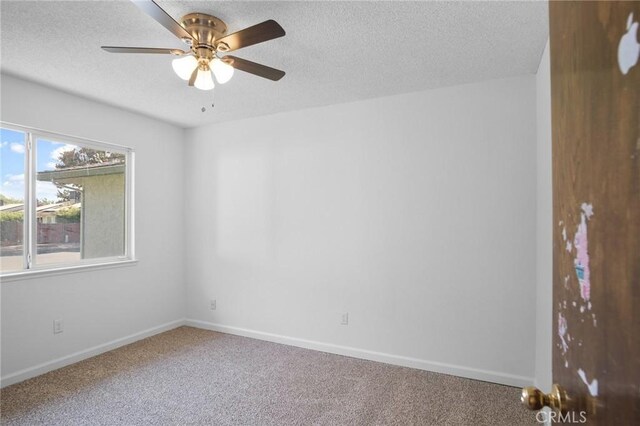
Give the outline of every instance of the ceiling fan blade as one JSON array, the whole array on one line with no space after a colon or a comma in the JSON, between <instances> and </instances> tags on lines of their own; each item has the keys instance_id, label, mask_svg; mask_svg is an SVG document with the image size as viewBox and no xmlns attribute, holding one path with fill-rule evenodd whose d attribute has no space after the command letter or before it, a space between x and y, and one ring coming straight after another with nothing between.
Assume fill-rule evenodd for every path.
<instances>
[{"instance_id":1,"label":"ceiling fan blade","mask_svg":"<svg viewBox=\"0 0 640 426\"><path fill-rule=\"evenodd\" d=\"M219 40L218 46L221 51L231 51L263 42L284 36L286 34L283 28L274 20L268 20L266 21L231 34L224 37ZM224 43L222 47L219 44Z\"/></svg>"},{"instance_id":2,"label":"ceiling fan blade","mask_svg":"<svg viewBox=\"0 0 640 426\"><path fill-rule=\"evenodd\" d=\"M226 56L222 58L222 60L236 69L262 77L275 81L280 80L285 74L285 72L277 69L243 59L232 56Z\"/></svg>"},{"instance_id":3,"label":"ceiling fan blade","mask_svg":"<svg viewBox=\"0 0 640 426\"><path fill-rule=\"evenodd\" d=\"M188 83L189 86L194 86L195 80L196 80L199 68L200 67L196 67L192 73Z\"/></svg>"},{"instance_id":4,"label":"ceiling fan blade","mask_svg":"<svg viewBox=\"0 0 640 426\"><path fill-rule=\"evenodd\" d=\"M191 40L194 38L189 33L153 0L131 0L135 5L179 38Z\"/></svg>"},{"instance_id":5,"label":"ceiling fan blade","mask_svg":"<svg viewBox=\"0 0 640 426\"><path fill-rule=\"evenodd\" d=\"M155 54L172 54L177 56L186 54L187 52L179 49L167 48L155 48L133 47L102 46L101 48L106 51L112 53L132 53Z\"/></svg>"}]
</instances>

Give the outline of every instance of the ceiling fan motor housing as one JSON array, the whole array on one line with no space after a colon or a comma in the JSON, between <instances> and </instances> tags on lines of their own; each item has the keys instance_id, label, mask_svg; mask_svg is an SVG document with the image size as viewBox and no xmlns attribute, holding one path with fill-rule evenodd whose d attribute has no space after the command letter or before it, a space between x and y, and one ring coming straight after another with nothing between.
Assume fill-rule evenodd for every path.
<instances>
[{"instance_id":1,"label":"ceiling fan motor housing","mask_svg":"<svg viewBox=\"0 0 640 426\"><path fill-rule=\"evenodd\" d=\"M214 16L201 13L190 13L181 18L182 25L198 44L192 45L192 50L197 54L205 53L205 49L209 50L211 57L216 50L224 51L228 49L224 43L216 42L223 37L227 31L227 26L225 22ZM200 55L206 57L207 55Z\"/></svg>"}]
</instances>

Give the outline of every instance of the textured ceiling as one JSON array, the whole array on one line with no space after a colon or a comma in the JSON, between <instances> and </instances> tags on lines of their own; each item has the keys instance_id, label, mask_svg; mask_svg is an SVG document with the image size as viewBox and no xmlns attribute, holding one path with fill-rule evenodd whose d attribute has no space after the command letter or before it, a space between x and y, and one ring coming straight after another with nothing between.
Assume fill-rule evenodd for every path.
<instances>
[{"instance_id":1,"label":"textured ceiling","mask_svg":"<svg viewBox=\"0 0 640 426\"><path fill-rule=\"evenodd\" d=\"M548 33L546 2L282 2L156 1L175 18L196 11L212 14L224 20L232 32L269 19L277 20L288 33L285 37L234 52L237 56L285 70L288 74L277 83L237 71L229 83L217 86L213 93L190 88L172 72L172 56L111 54L100 50L101 45L160 47L185 47L174 36L128 1L4 1L0 3L0 71L188 127L216 122L471 82L536 72ZM200 108L213 102L216 106L202 113Z\"/></svg>"}]
</instances>

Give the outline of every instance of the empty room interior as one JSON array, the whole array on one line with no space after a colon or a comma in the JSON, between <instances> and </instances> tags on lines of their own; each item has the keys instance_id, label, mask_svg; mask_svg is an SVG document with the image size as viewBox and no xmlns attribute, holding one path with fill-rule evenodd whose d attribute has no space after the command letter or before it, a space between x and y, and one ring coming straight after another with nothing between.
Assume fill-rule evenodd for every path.
<instances>
[{"instance_id":1,"label":"empty room interior","mask_svg":"<svg viewBox=\"0 0 640 426\"><path fill-rule=\"evenodd\" d=\"M381 1L4 1L0 1L1 423L8 425L418 425L637 424L640 420L640 129L639 2L454 1L436 2Z\"/></svg>"}]
</instances>

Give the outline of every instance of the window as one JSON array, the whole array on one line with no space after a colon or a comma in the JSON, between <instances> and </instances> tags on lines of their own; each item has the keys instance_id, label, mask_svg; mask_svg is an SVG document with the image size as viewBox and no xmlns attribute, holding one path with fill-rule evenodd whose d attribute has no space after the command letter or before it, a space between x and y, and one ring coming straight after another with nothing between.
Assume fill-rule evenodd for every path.
<instances>
[{"instance_id":1,"label":"window","mask_svg":"<svg viewBox=\"0 0 640 426\"><path fill-rule=\"evenodd\" d=\"M132 206L132 183L133 151L129 148L79 139L2 123L0 130L1 175L2 185L0 192L0 269L3 276L28 271L48 270L76 266L102 264L133 259Z\"/></svg>"}]
</instances>

